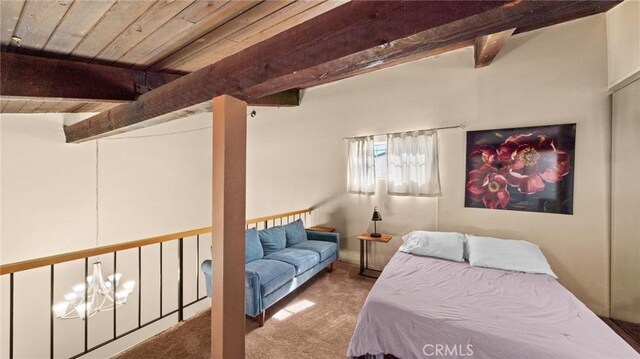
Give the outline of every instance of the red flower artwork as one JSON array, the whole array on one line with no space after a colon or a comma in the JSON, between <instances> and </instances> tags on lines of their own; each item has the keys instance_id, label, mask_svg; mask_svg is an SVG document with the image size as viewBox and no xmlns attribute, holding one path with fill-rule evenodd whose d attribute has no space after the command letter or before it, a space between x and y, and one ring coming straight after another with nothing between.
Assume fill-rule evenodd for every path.
<instances>
[{"instance_id":1,"label":"red flower artwork","mask_svg":"<svg viewBox=\"0 0 640 359\"><path fill-rule=\"evenodd\" d=\"M549 196L568 193L565 189L566 185L561 181L572 172L572 157L570 153L575 145L575 125L562 125L523 129L470 132L468 142L467 203L471 204L476 203L486 208L506 210L512 200L516 200L518 204L513 204L514 209L529 210L541 210L535 206L541 206L544 212L549 208L561 206L567 199L557 198L546 198ZM569 145L568 151L558 147L558 141ZM571 136L568 140L562 137L562 131L568 132ZM572 192L573 178L569 186Z\"/></svg>"},{"instance_id":2,"label":"red flower artwork","mask_svg":"<svg viewBox=\"0 0 640 359\"><path fill-rule=\"evenodd\" d=\"M545 183L556 183L569 173L570 167L570 157L566 152L557 150L551 138L542 134L529 133L516 136L511 136L499 148L505 155L509 153L510 164L508 178L510 185L518 189L522 193L531 194L545 190Z\"/></svg>"},{"instance_id":3,"label":"red flower artwork","mask_svg":"<svg viewBox=\"0 0 640 359\"><path fill-rule=\"evenodd\" d=\"M478 145L473 148L470 153L470 157L474 168L479 168L485 164L492 165L496 157L496 149L491 146L485 145Z\"/></svg>"},{"instance_id":4,"label":"red flower artwork","mask_svg":"<svg viewBox=\"0 0 640 359\"><path fill-rule=\"evenodd\" d=\"M508 180L494 168L485 163L480 169L472 170L469 174L469 180L466 187L471 194L471 199L476 202L483 202L485 207L495 209L499 207L506 208L510 200L510 196L507 190Z\"/></svg>"}]
</instances>

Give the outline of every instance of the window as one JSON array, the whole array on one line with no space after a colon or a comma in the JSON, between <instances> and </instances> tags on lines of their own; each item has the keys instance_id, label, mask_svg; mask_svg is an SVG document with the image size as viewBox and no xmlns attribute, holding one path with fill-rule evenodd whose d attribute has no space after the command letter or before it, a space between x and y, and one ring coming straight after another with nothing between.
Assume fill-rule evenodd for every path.
<instances>
[{"instance_id":1,"label":"window","mask_svg":"<svg viewBox=\"0 0 640 359\"><path fill-rule=\"evenodd\" d=\"M433 130L422 130L378 136L368 136L347 138L348 143L347 180L347 192L370 195L375 193L377 179L385 179L387 187L387 193L391 195L420 196L440 196L440 188L437 147L437 132Z\"/></svg>"},{"instance_id":2,"label":"window","mask_svg":"<svg viewBox=\"0 0 640 359\"><path fill-rule=\"evenodd\" d=\"M427 196L440 196L440 189L437 148L437 132L432 130L423 130L411 132L390 134L388 138L388 154L389 158L387 172L387 193L394 195Z\"/></svg>"},{"instance_id":3,"label":"window","mask_svg":"<svg viewBox=\"0 0 640 359\"><path fill-rule=\"evenodd\" d=\"M367 194L375 194L374 147L374 141L373 136L367 136L363 137L348 138L347 191L352 193Z\"/></svg>"},{"instance_id":4,"label":"window","mask_svg":"<svg viewBox=\"0 0 640 359\"><path fill-rule=\"evenodd\" d=\"M375 170L375 179L387 179L387 143L386 136L382 135L383 136L374 136L374 148Z\"/></svg>"}]
</instances>

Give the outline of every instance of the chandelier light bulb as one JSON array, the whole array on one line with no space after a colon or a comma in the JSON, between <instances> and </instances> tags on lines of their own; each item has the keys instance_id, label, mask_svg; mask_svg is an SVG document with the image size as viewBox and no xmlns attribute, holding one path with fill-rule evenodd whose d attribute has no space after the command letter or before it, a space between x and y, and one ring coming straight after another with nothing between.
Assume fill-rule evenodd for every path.
<instances>
[{"instance_id":1,"label":"chandelier light bulb","mask_svg":"<svg viewBox=\"0 0 640 359\"><path fill-rule=\"evenodd\" d=\"M85 315L85 312L89 313L90 316L91 314L91 307L92 307L91 303L85 304L86 303L82 303L78 305L77 305L75 309L77 313L78 317L84 319ZM85 309L86 306L86 311Z\"/></svg>"},{"instance_id":2,"label":"chandelier light bulb","mask_svg":"<svg viewBox=\"0 0 640 359\"><path fill-rule=\"evenodd\" d=\"M130 280L123 283L122 288L128 292L128 293L132 292L132 291L135 286L135 282L134 280Z\"/></svg>"},{"instance_id":3,"label":"chandelier light bulb","mask_svg":"<svg viewBox=\"0 0 640 359\"><path fill-rule=\"evenodd\" d=\"M67 302L62 302L55 304L52 308L56 316L56 317L60 318L61 317L66 313L69 303Z\"/></svg>"},{"instance_id":4,"label":"chandelier light bulb","mask_svg":"<svg viewBox=\"0 0 640 359\"><path fill-rule=\"evenodd\" d=\"M85 284L84 283L81 283L74 285L72 288L75 293L79 294L84 292L85 288Z\"/></svg>"},{"instance_id":5,"label":"chandelier light bulb","mask_svg":"<svg viewBox=\"0 0 640 359\"><path fill-rule=\"evenodd\" d=\"M126 303L127 297L128 299L129 292L128 292L124 290L119 290L121 291L116 292L116 304L122 304Z\"/></svg>"},{"instance_id":6,"label":"chandelier light bulb","mask_svg":"<svg viewBox=\"0 0 640 359\"><path fill-rule=\"evenodd\" d=\"M121 273L115 273L115 279L116 287L119 283L122 275ZM112 274L110 275L108 275L107 278L109 282L113 282L114 278L114 275Z\"/></svg>"}]
</instances>

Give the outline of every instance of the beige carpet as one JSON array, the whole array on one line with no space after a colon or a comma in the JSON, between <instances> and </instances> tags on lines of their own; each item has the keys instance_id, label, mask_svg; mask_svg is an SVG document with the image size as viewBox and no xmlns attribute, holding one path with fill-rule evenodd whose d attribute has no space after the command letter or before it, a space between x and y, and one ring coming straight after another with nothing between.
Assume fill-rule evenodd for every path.
<instances>
[{"instance_id":1,"label":"beige carpet","mask_svg":"<svg viewBox=\"0 0 640 359\"><path fill-rule=\"evenodd\" d=\"M254 359L275 359L298 358L318 359L327 358L345 358L348 345L355 326L357 316L369 291L374 283L373 279L359 276L357 267L338 262L334 267L333 273L322 272L291 294L267 310L267 320L263 328L259 328L253 320L246 319L246 357ZM176 358L210 358L210 312L207 311L155 336L120 354L117 358L123 359Z\"/></svg>"}]
</instances>

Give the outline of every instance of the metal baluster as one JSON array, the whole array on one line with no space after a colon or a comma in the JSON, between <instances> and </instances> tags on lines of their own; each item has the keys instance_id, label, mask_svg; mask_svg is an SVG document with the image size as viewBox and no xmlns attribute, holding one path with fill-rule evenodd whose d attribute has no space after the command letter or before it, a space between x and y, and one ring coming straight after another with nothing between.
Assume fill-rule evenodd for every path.
<instances>
[{"instance_id":1,"label":"metal baluster","mask_svg":"<svg viewBox=\"0 0 640 359\"><path fill-rule=\"evenodd\" d=\"M51 311L50 316L50 358L53 359L54 357L54 323L55 315L52 309ZM54 267L53 263L50 267L50 308L53 308L54 302Z\"/></svg>"},{"instance_id":2,"label":"metal baluster","mask_svg":"<svg viewBox=\"0 0 640 359\"><path fill-rule=\"evenodd\" d=\"M163 280L162 276L163 260L163 244L164 243L160 242L160 290L160 296L159 294L160 300L160 314L161 318L162 316L163 307L162 309L163 302Z\"/></svg>"},{"instance_id":3,"label":"metal baluster","mask_svg":"<svg viewBox=\"0 0 640 359\"><path fill-rule=\"evenodd\" d=\"M14 335L14 327L13 329L14 323L14 273L10 273L10 305L9 332L10 330L9 339L9 359L13 359Z\"/></svg>"},{"instance_id":4,"label":"metal baluster","mask_svg":"<svg viewBox=\"0 0 640 359\"><path fill-rule=\"evenodd\" d=\"M268 221L264 221L264 227L265 229L268 228Z\"/></svg>"},{"instance_id":5,"label":"metal baluster","mask_svg":"<svg viewBox=\"0 0 640 359\"><path fill-rule=\"evenodd\" d=\"M196 250L197 254L197 261L196 265L197 273L196 294L196 300L198 300L200 296L199 294L200 272L200 238L198 234L196 237L197 246ZM247 228L248 230L248 225Z\"/></svg>"},{"instance_id":6,"label":"metal baluster","mask_svg":"<svg viewBox=\"0 0 640 359\"><path fill-rule=\"evenodd\" d=\"M183 238L180 238L178 243L179 247L178 249L179 257L179 267L178 288L178 320L179 322L183 321Z\"/></svg>"},{"instance_id":7,"label":"metal baluster","mask_svg":"<svg viewBox=\"0 0 640 359\"><path fill-rule=\"evenodd\" d=\"M116 295L116 289L117 281L116 283L117 263L117 252L113 252L114 269L113 270L114 276L112 281L113 295L113 338L115 339L117 335L116 333L117 331L117 310L116 312L117 307L116 302L117 302Z\"/></svg>"},{"instance_id":8,"label":"metal baluster","mask_svg":"<svg viewBox=\"0 0 640 359\"><path fill-rule=\"evenodd\" d=\"M142 247L138 247L138 328L142 327L141 326L141 302L142 304L141 297L141 281L142 259L142 252L141 254Z\"/></svg>"},{"instance_id":9,"label":"metal baluster","mask_svg":"<svg viewBox=\"0 0 640 359\"><path fill-rule=\"evenodd\" d=\"M86 279L88 276L88 258L89 257L85 258L85 271L84 280L83 280L85 284L85 294L84 299L85 297L84 309L85 313L84 318L84 351L87 352L88 348L88 287Z\"/></svg>"}]
</instances>

